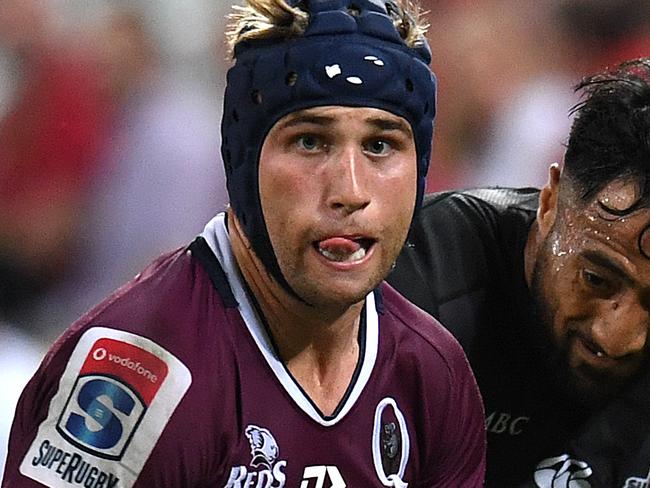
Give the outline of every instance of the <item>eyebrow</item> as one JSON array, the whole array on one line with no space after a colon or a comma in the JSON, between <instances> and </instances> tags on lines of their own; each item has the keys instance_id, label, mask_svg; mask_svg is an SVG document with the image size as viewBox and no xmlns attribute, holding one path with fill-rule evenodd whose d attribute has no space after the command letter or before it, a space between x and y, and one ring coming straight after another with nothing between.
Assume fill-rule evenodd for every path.
<instances>
[{"instance_id":1,"label":"eyebrow","mask_svg":"<svg viewBox=\"0 0 650 488\"><path fill-rule=\"evenodd\" d=\"M609 257L600 251L589 250L582 253L583 257L594 264L606 269L619 277L628 283L632 283L635 281L629 273L621 266Z\"/></svg>"},{"instance_id":2,"label":"eyebrow","mask_svg":"<svg viewBox=\"0 0 650 488\"><path fill-rule=\"evenodd\" d=\"M310 113L299 113L290 117L279 125L278 129L290 128L304 124L310 124L324 126L332 125L335 121L334 117L309 114ZM409 124L400 119L392 119L380 117L370 117L363 120L368 124L382 131L399 131L408 136L412 136L412 131Z\"/></svg>"},{"instance_id":3,"label":"eyebrow","mask_svg":"<svg viewBox=\"0 0 650 488\"><path fill-rule=\"evenodd\" d=\"M313 115L307 114L298 114L293 116L292 116L283 122L278 126L278 129L288 128L304 124L309 124L320 125L324 126L331 125L334 121L333 117Z\"/></svg>"},{"instance_id":4,"label":"eyebrow","mask_svg":"<svg viewBox=\"0 0 650 488\"><path fill-rule=\"evenodd\" d=\"M409 136L413 135L412 134L411 126L401 119L390 119L378 117L373 117L365 120L365 122L381 130L388 131L393 131L393 130L402 132Z\"/></svg>"}]
</instances>

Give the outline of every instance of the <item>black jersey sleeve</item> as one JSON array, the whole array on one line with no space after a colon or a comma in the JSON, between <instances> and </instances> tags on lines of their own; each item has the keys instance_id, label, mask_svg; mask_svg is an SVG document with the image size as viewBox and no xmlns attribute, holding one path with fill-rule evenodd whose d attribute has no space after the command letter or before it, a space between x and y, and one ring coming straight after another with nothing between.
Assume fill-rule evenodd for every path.
<instances>
[{"instance_id":1,"label":"black jersey sleeve","mask_svg":"<svg viewBox=\"0 0 650 488\"><path fill-rule=\"evenodd\" d=\"M491 326L495 308L504 309L512 299L512 289L523 286L523 249L530 224L534 217L539 191L532 189L503 189L493 188L440 193L428 195L420 212L411 229L407 243L388 279L404 296L438 319L452 332L467 351L471 349L473 338L482 328Z\"/></svg>"}]
</instances>

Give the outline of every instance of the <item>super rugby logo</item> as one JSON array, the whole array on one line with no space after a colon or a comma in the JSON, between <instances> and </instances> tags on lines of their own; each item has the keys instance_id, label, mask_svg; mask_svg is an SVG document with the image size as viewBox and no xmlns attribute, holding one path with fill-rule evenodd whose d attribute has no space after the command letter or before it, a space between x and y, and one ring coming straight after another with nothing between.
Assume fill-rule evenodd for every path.
<instances>
[{"instance_id":1,"label":"super rugby logo","mask_svg":"<svg viewBox=\"0 0 650 488\"><path fill-rule=\"evenodd\" d=\"M132 488L164 429L192 382L191 372L178 358L150 339L126 331L104 327L91 327L82 334L70 356L59 380L59 388L49 402L47 417L39 424L38 431L20 465L21 474L49 487Z\"/></svg>"},{"instance_id":2,"label":"super rugby logo","mask_svg":"<svg viewBox=\"0 0 650 488\"><path fill-rule=\"evenodd\" d=\"M95 342L87 356L56 425L57 431L70 443L83 450L101 458L117 460L121 459L151 402L156 395L168 371L167 365L158 357L135 345L105 337Z\"/></svg>"},{"instance_id":3,"label":"super rugby logo","mask_svg":"<svg viewBox=\"0 0 650 488\"><path fill-rule=\"evenodd\" d=\"M279 454L278 444L269 430L255 425L248 425L244 431L249 443L252 457L250 466L263 469L256 471L249 471L246 466L237 466L232 468L229 479L224 488L250 488L254 487L265 488L281 488L285 486L286 477L284 470L287 464L286 460L277 461Z\"/></svg>"}]
</instances>

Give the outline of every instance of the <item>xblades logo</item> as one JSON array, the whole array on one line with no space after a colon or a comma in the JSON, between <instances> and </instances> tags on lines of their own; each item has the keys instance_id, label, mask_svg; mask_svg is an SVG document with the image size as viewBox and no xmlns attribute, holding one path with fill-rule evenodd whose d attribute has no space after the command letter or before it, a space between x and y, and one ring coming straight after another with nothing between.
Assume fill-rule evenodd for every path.
<instances>
[{"instance_id":1,"label":"xblades logo","mask_svg":"<svg viewBox=\"0 0 650 488\"><path fill-rule=\"evenodd\" d=\"M299 488L346 488L346 484L336 466L309 466L305 468L303 475L303 480ZM324 483L329 478L329 484Z\"/></svg>"}]
</instances>

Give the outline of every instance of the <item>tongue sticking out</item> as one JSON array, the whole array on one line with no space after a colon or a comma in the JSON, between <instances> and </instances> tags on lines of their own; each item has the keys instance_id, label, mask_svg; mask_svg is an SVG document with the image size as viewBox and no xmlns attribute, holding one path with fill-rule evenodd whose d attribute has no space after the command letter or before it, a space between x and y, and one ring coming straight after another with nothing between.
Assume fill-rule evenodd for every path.
<instances>
[{"instance_id":1,"label":"tongue sticking out","mask_svg":"<svg viewBox=\"0 0 650 488\"><path fill-rule=\"evenodd\" d=\"M366 252L365 248L358 242L351 239L340 237L336 237L332 238L326 239L317 243L317 248L320 253L329 260L338 262L349 261L356 261L361 259L365 256Z\"/></svg>"}]
</instances>

